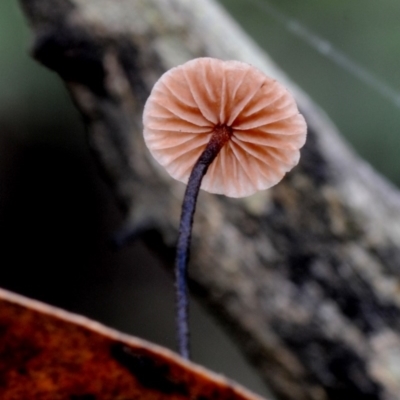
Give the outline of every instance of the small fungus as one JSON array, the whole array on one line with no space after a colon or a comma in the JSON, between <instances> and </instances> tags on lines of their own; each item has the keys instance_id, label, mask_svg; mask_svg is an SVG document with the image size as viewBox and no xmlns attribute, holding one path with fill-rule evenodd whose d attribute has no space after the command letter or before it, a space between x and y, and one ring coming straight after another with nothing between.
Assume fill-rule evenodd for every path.
<instances>
[{"instance_id":1,"label":"small fungus","mask_svg":"<svg viewBox=\"0 0 400 400\"><path fill-rule=\"evenodd\" d=\"M143 120L145 141L152 155L169 173L172 177L187 184L182 210L175 269L177 284L178 337L180 354L185 358L189 358L186 275L192 223L199 189L232 197L244 197L277 184L299 161L299 150L305 143L307 127L304 118L299 112L293 96L283 86L254 67L240 61L226 61L210 58L198 58L167 71L156 83L144 108Z\"/></svg>"}]
</instances>

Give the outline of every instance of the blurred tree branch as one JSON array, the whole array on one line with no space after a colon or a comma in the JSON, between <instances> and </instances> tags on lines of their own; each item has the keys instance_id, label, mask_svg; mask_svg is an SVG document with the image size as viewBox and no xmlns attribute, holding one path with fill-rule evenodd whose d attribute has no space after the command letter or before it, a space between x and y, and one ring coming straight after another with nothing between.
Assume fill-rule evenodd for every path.
<instances>
[{"instance_id":1,"label":"blurred tree branch","mask_svg":"<svg viewBox=\"0 0 400 400\"><path fill-rule=\"evenodd\" d=\"M286 84L296 97L309 125L309 135L299 166L274 188L245 199L237 200L201 193L195 222L190 271L191 287L197 294L224 323L279 398L295 400L352 398L357 399L396 399L400 390L400 300L399 293L400 231L400 194L352 153L342 141L336 129L322 111L276 67L273 63L212 0L20 0L34 33L33 53L37 60L58 73L64 80L86 124L90 144L127 216L127 232L135 232L167 265L171 266L184 187L167 176L150 157L142 139L141 116L144 102L157 78L166 70L189 59L202 56L241 60L252 64Z\"/></svg>"}]
</instances>

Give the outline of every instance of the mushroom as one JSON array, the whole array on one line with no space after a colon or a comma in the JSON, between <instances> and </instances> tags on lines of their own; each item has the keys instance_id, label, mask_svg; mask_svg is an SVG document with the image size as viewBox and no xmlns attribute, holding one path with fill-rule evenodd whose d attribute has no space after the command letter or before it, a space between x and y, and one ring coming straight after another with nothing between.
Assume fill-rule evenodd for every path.
<instances>
[{"instance_id":1,"label":"mushroom","mask_svg":"<svg viewBox=\"0 0 400 400\"><path fill-rule=\"evenodd\" d=\"M251 65L237 61L226 61L210 58L198 58L167 71L156 83L144 107L143 120L145 141L152 155L169 173L172 177L187 184L182 210L175 267L177 296L178 341L180 354L185 358L189 358L186 276L192 224L199 188L214 193L234 197L244 197L277 184L299 161L299 150L305 143L307 127L304 118L299 112L293 96L280 84Z\"/></svg>"}]
</instances>

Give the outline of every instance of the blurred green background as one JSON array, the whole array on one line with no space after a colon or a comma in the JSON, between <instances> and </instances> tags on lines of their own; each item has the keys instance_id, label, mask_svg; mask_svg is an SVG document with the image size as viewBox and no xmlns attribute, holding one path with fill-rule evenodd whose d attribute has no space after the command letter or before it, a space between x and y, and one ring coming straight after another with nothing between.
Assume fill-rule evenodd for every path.
<instances>
[{"instance_id":1,"label":"blurred green background","mask_svg":"<svg viewBox=\"0 0 400 400\"><path fill-rule=\"evenodd\" d=\"M139 242L117 252L110 247L110 237L123 225L122 217L91 156L80 119L58 77L30 59L28 52L30 43L29 29L15 0L1 0L0 5L0 219L1 253L0 286L81 313L124 331L173 347L174 343L173 289L171 279ZM316 51L262 8L263 0L221 0L220 2L271 56L283 70L327 112L356 151L396 184L400 186L400 118L399 107L353 75ZM368 1L362 0L339 0L324 2L313 0L273 0L270 4L324 38L358 64L369 70L394 90L400 90L399 68L400 54L400 2L393 0ZM265 393L263 386L249 368L245 367L234 346L197 305L193 303L192 312L194 359L228 375L261 393Z\"/></svg>"},{"instance_id":2,"label":"blurred green background","mask_svg":"<svg viewBox=\"0 0 400 400\"><path fill-rule=\"evenodd\" d=\"M378 170L396 184L400 185L400 93L400 2L396 0L367 1L363 0L337 0L333 1L305 0L301 1L289 0L220 0L242 26L288 75L295 82L307 92L328 114L354 149ZM329 42L332 46L392 89L397 96L397 105L363 82L355 76L318 52L268 12L271 6L276 11L295 21Z\"/></svg>"}]
</instances>

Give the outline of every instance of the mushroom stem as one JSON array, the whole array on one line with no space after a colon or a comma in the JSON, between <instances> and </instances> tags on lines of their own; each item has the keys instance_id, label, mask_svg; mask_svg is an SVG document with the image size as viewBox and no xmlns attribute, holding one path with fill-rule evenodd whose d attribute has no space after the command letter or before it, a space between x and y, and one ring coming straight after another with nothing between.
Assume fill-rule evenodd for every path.
<instances>
[{"instance_id":1,"label":"mushroom stem","mask_svg":"<svg viewBox=\"0 0 400 400\"><path fill-rule=\"evenodd\" d=\"M189 359L189 338L188 315L188 297L186 279L187 281L187 267L189 259L189 254L193 221L198 195L202 180L211 164L217 156L219 152L232 135L232 129L223 124L222 126L216 126L208 143L205 149L196 162L190 175L185 193L183 202L180 222L175 265L176 295L177 321L178 346L180 355L185 359Z\"/></svg>"}]
</instances>

